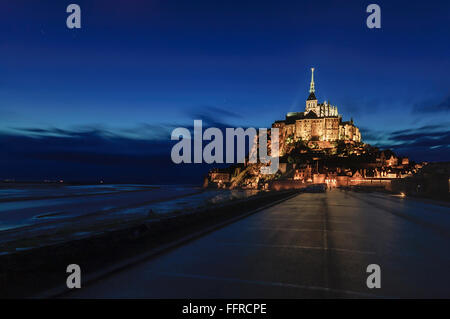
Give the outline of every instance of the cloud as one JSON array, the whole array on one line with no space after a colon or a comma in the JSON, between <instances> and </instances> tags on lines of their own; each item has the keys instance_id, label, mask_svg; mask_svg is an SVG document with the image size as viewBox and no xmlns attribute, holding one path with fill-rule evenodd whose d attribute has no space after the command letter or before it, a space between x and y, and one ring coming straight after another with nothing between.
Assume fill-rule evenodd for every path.
<instances>
[{"instance_id":1,"label":"cloud","mask_svg":"<svg viewBox=\"0 0 450 319\"><path fill-rule=\"evenodd\" d=\"M176 126L173 124L155 124L141 123L135 127L129 128L120 129L118 134L121 134L127 137L139 139L143 139L160 140L169 139L172 131Z\"/></svg>"},{"instance_id":2,"label":"cloud","mask_svg":"<svg viewBox=\"0 0 450 319\"><path fill-rule=\"evenodd\" d=\"M374 145L382 149L391 149L404 156L408 156L417 161L450 161L450 132L445 124L439 125L429 125L420 127L416 129L400 130L386 135L386 139Z\"/></svg>"},{"instance_id":3,"label":"cloud","mask_svg":"<svg viewBox=\"0 0 450 319\"><path fill-rule=\"evenodd\" d=\"M81 126L76 128L64 129L54 127L44 128L38 127L12 128L6 132L0 132L0 178L31 179L41 180L48 179L60 179L82 181L97 181L101 178L107 182L183 183L201 183L203 178L210 168L224 165L191 164L175 165L171 159L171 148L177 141L171 141L171 131L177 127L185 127L193 133L193 120L187 126L178 123L154 124L142 123L134 127L128 128L109 129L100 125ZM203 119L203 128L214 127L220 128L225 137L225 127L234 127L225 123L222 118L240 118L237 114L212 107L192 113L195 119Z\"/></svg>"},{"instance_id":4,"label":"cloud","mask_svg":"<svg viewBox=\"0 0 450 319\"><path fill-rule=\"evenodd\" d=\"M203 111L207 112L216 116L221 117L219 118L225 117L239 119L243 118L240 114L230 111L224 108L213 106L206 106L202 107Z\"/></svg>"},{"instance_id":5,"label":"cloud","mask_svg":"<svg viewBox=\"0 0 450 319\"><path fill-rule=\"evenodd\" d=\"M374 142L386 139L385 138L385 132L380 132L382 131L375 130L365 127L360 127L360 131L362 135L363 141Z\"/></svg>"},{"instance_id":6,"label":"cloud","mask_svg":"<svg viewBox=\"0 0 450 319\"><path fill-rule=\"evenodd\" d=\"M232 127L234 126L228 123L223 119L232 120L241 120L243 117L237 113L227 110L227 109L214 106L207 106L203 106L197 107L188 111L187 114L190 118L195 119L201 119L204 123L205 126L216 127L221 128L228 127Z\"/></svg>"},{"instance_id":7,"label":"cloud","mask_svg":"<svg viewBox=\"0 0 450 319\"><path fill-rule=\"evenodd\" d=\"M121 134L113 134L107 130L84 127L79 130L66 130L55 128L44 129L38 128L27 128L15 133L0 133L0 179L7 178L14 178L20 180L28 180L61 179L76 181L97 181L102 179L108 182L137 182L161 184L168 183L191 183L200 184L204 175L211 167L207 165L177 165L172 162L170 156L172 145L177 141L170 141L170 135L163 139L130 138ZM137 130L150 130L151 127L139 126Z\"/></svg>"},{"instance_id":8,"label":"cloud","mask_svg":"<svg viewBox=\"0 0 450 319\"><path fill-rule=\"evenodd\" d=\"M193 131L193 121L186 126L178 123L162 124L154 124L142 123L134 127L113 130L97 125L92 125L69 129L28 127L24 128L16 128L8 132L0 132L0 178L32 179L36 180L59 179L82 181L97 181L102 179L108 182L138 182L159 184L170 183L193 183L200 184L207 171L215 165L198 164L194 165L190 164L180 165L173 164L170 157L171 149L176 141L169 140L172 128L183 126ZM383 149L392 149L400 155L407 156L416 161L450 161L450 135L447 122L391 132L385 132L362 127L363 139ZM194 113L204 120L203 127L213 126L222 129L230 126L210 108ZM237 117L227 113L226 118Z\"/></svg>"},{"instance_id":9,"label":"cloud","mask_svg":"<svg viewBox=\"0 0 450 319\"><path fill-rule=\"evenodd\" d=\"M417 133L421 132L422 133L433 132L434 130L445 129L448 127L449 127L450 123L441 123L443 124L439 124L427 125L417 128L408 129L395 131L390 134L395 135L412 133Z\"/></svg>"},{"instance_id":10,"label":"cloud","mask_svg":"<svg viewBox=\"0 0 450 319\"><path fill-rule=\"evenodd\" d=\"M440 100L441 101L431 100L425 101L417 104L413 106L413 111L417 113L431 113L442 112L446 112L450 111L450 95L449 95Z\"/></svg>"}]
</instances>

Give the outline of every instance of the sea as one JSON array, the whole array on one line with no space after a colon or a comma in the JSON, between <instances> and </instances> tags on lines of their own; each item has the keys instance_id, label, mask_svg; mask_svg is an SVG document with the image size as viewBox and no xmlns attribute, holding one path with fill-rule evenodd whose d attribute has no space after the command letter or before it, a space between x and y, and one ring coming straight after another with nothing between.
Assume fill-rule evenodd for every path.
<instances>
[{"instance_id":1,"label":"sea","mask_svg":"<svg viewBox=\"0 0 450 319\"><path fill-rule=\"evenodd\" d=\"M206 189L193 185L154 185L120 184L74 185L53 183L43 184L22 184L12 183L0 185L0 255L9 253L19 250L24 250L68 240L86 237L113 229L134 222L169 214L182 213L256 195L259 191L253 190L228 190Z\"/></svg>"}]
</instances>

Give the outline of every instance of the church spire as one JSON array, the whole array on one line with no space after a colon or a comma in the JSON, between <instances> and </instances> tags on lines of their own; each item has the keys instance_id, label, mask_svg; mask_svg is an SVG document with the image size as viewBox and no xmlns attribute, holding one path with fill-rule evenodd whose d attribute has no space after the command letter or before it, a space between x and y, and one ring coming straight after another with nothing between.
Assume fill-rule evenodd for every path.
<instances>
[{"instance_id":1,"label":"church spire","mask_svg":"<svg viewBox=\"0 0 450 319\"><path fill-rule=\"evenodd\" d=\"M313 93L315 92L314 76L314 68L311 68L311 76L310 91L308 92Z\"/></svg>"}]
</instances>

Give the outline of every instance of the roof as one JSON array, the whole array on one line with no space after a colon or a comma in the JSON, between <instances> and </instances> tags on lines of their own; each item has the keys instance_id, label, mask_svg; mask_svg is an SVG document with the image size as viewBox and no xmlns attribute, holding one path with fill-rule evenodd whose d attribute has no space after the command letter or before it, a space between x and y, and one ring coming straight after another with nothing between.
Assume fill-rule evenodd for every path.
<instances>
[{"instance_id":1,"label":"roof","mask_svg":"<svg viewBox=\"0 0 450 319\"><path fill-rule=\"evenodd\" d=\"M308 97L307 100L317 100L317 99L314 92L311 92Z\"/></svg>"},{"instance_id":2,"label":"roof","mask_svg":"<svg viewBox=\"0 0 450 319\"><path fill-rule=\"evenodd\" d=\"M291 112L287 114L286 117L285 123L288 124L294 124L296 120L302 119L305 118L304 113L305 112Z\"/></svg>"},{"instance_id":3,"label":"roof","mask_svg":"<svg viewBox=\"0 0 450 319\"><path fill-rule=\"evenodd\" d=\"M340 117L338 116L322 116L320 117L312 110L307 113L305 112L293 112L289 113L286 115L286 119L283 121L278 121L274 122L274 124L278 122L284 122L286 125L293 124L298 120L307 119L314 119L318 118L322 119L329 118L335 118L340 119ZM349 122L348 124L352 125L354 125Z\"/></svg>"},{"instance_id":4,"label":"roof","mask_svg":"<svg viewBox=\"0 0 450 319\"><path fill-rule=\"evenodd\" d=\"M306 119L313 119L318 118L317 114L313 111L312 110L308 112L305 116Z\"/></svg>"}]
</instances>

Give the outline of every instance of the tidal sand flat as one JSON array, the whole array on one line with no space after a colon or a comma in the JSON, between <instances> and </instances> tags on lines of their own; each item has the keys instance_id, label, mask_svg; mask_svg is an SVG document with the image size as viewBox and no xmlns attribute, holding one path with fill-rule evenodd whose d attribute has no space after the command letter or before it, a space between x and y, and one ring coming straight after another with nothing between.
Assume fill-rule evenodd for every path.
<instances>
[{"instance_id":1,"label":"tidal sand flat","mask_svg":"<svg viewBox=\"0 0 450 319\"><path fill-rule=\"evenodd\" d=\"M208 207L232 200L246 198L259 193L254 190L204 190L198 187L179 185L97 185L42 187L21 185L20 187L1 188L0 193L0 199L5 199L0 204L0 253L7 254L75 239L88 237L93 235L123 227L143 220L161 215L182 213L204 207Z\"/></svg>"}]
</instances>

